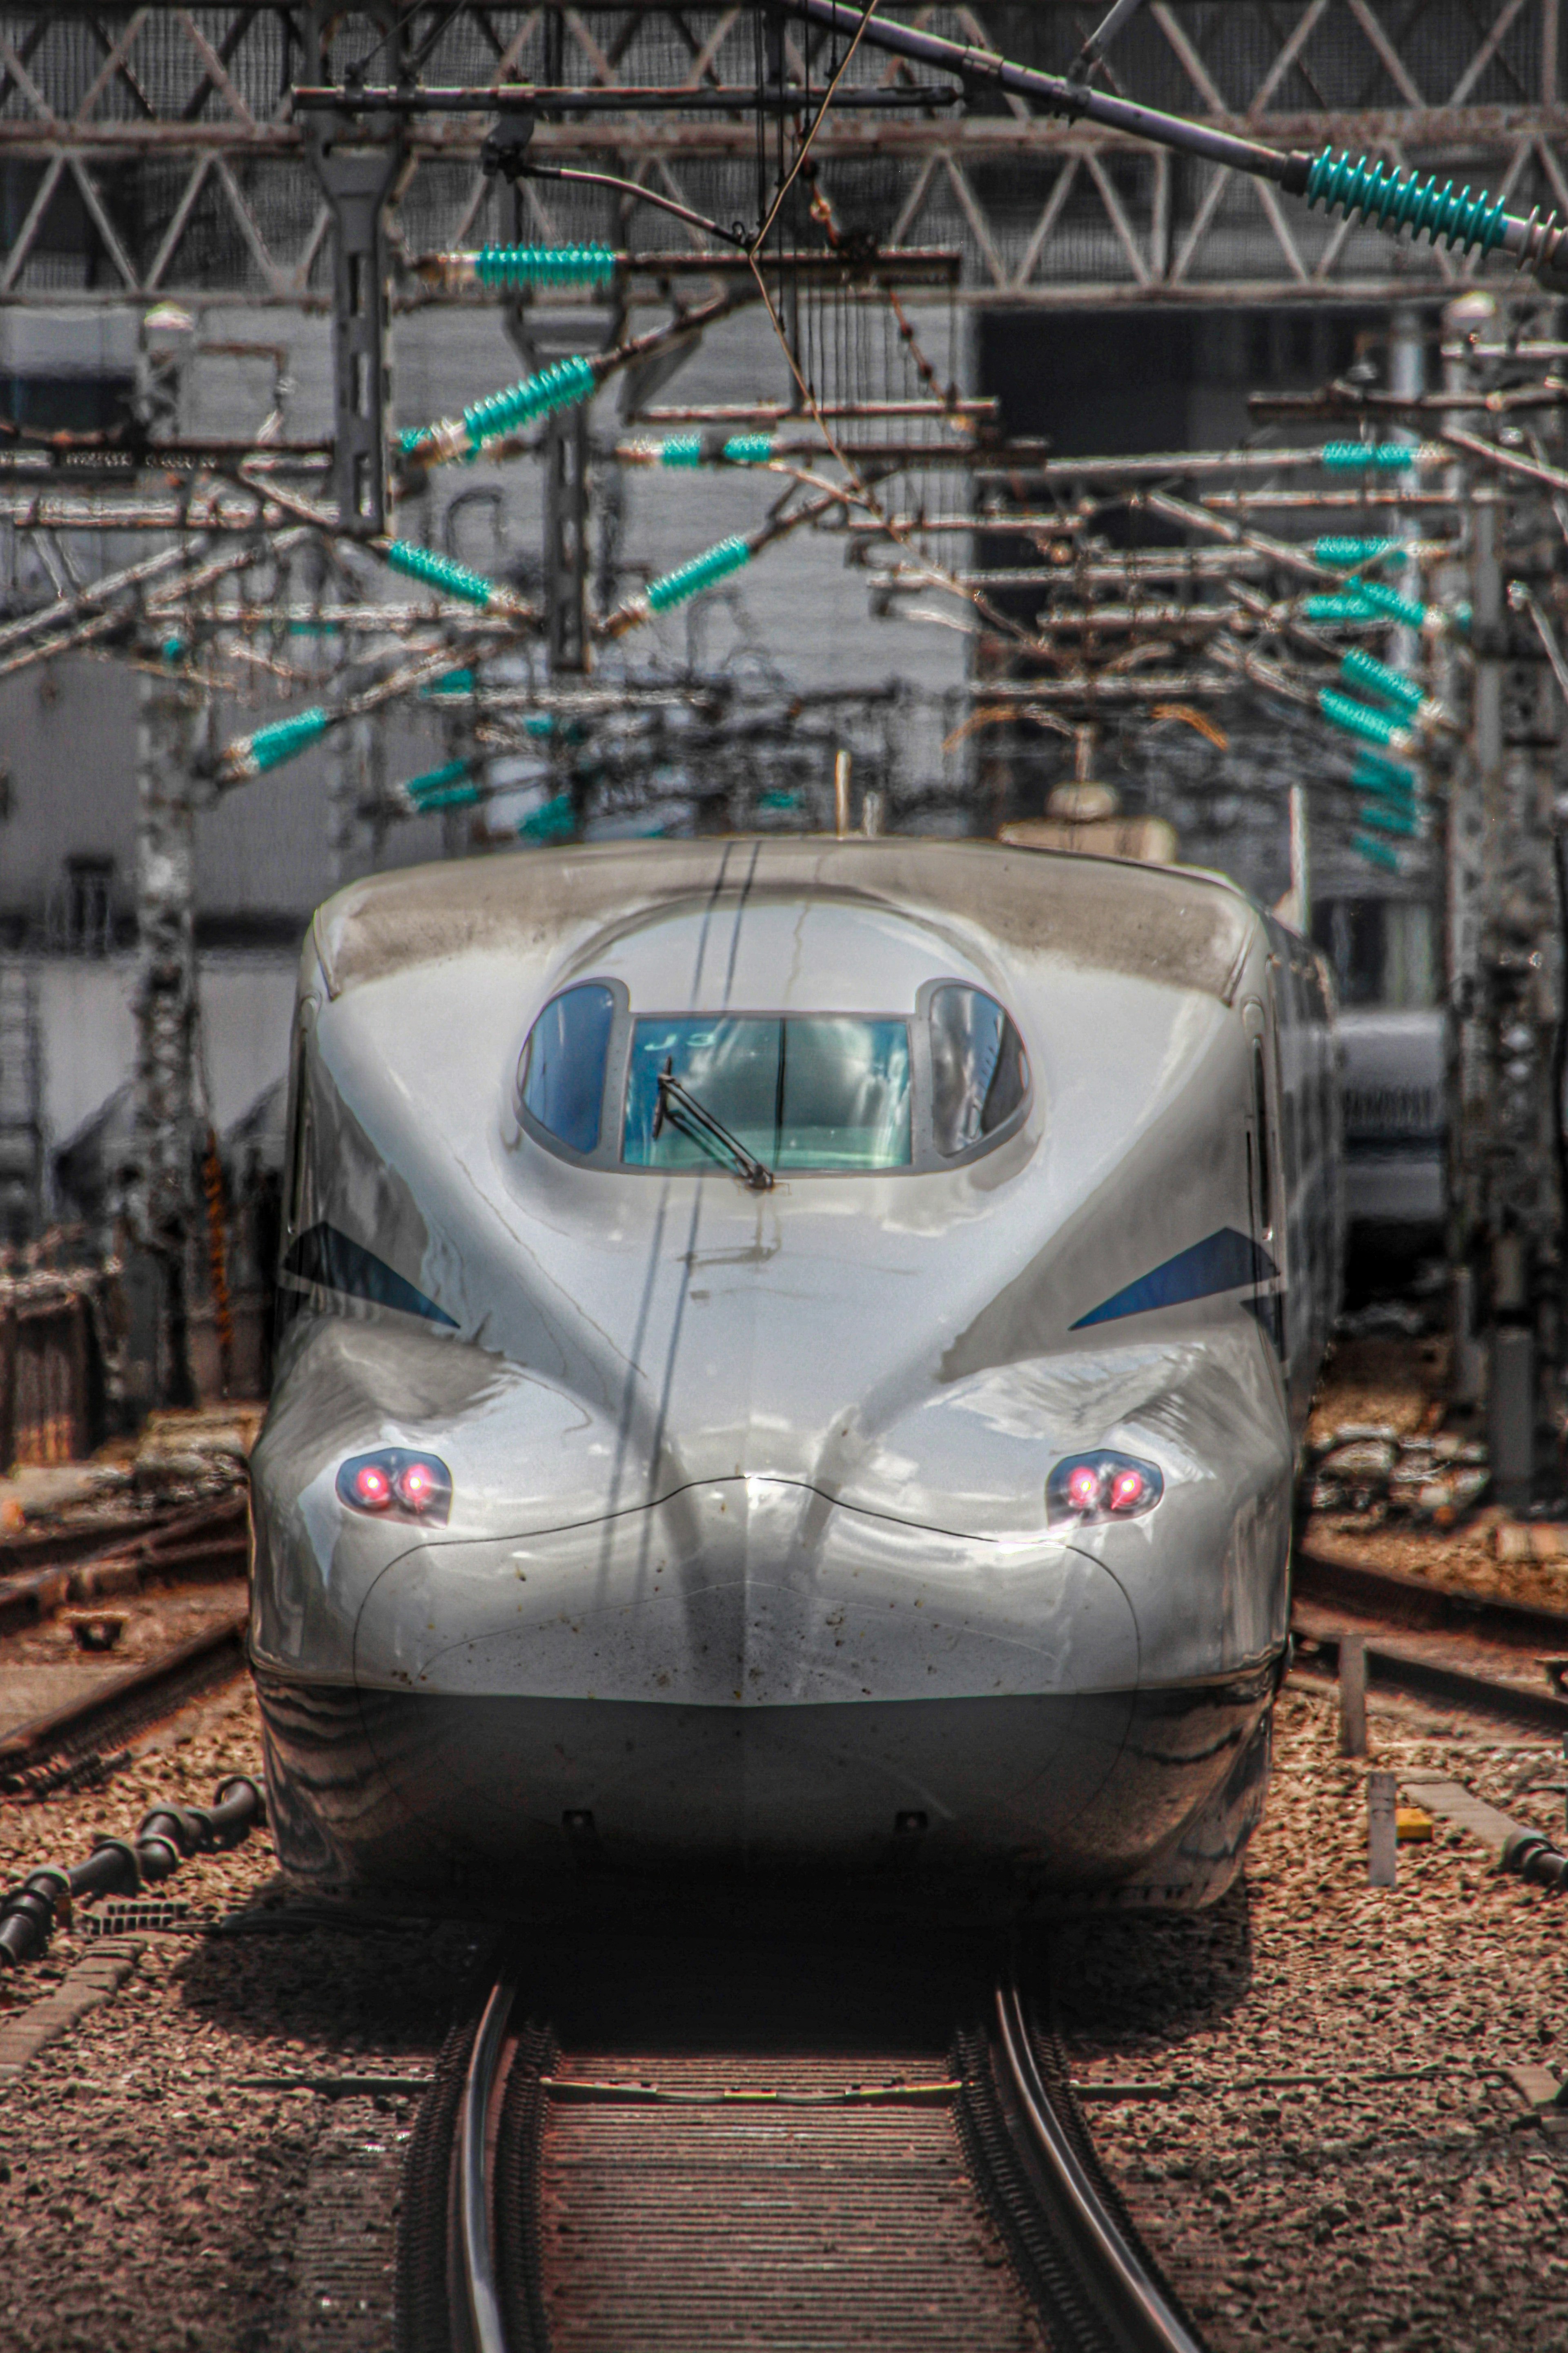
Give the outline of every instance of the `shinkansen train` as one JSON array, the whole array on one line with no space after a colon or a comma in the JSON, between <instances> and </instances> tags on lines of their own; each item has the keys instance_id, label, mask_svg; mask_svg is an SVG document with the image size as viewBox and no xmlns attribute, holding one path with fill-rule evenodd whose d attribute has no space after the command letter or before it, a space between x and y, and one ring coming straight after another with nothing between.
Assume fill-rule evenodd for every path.
<instances>
[{"instance_id":1,"label":"shinkansen train","mask_svg":"<svg viewBox=\"0 0 1568 2353\"><path fill-rule=\"evenodd\" d=\"M600 845L402 871L351 886L320 910L304 947L294 1036L277 1384L254 1460L254 1662L278 1850L288 1869L340 1886L570 1894L574 1873L874 1883L919 1857L921 1886L997 1890L1009 1905L1203 1903L1229 1883L1261 1807L1286 1640L1293 1464L1336 1297L1338 1096L1328 987L1315 954L1215 875L979 842L790 838Z\"/></svg>"}]
</instances>

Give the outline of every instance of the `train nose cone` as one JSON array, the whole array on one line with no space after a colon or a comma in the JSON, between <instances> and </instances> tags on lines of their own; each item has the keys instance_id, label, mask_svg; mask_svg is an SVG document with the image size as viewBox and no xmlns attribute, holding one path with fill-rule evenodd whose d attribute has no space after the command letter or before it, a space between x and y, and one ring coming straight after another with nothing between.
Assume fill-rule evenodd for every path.
<instances>
[{"instance_id":1,"label":"train nose cone","mask_svg":"<svg viewBox=\"0 0 1568 2353\"><path fill-rule=\"evenodd\" d=\"M708 1482L602 1522L501 1540L433 1542L411 1550L382 1575L363 1607L355 1636L355 1673L360 1684L421 1692L750 1707L1134 1687L1138 1680L1137 1629L1122 1590L1104 1567L1048 1533L1009 1542L958 1535L845 1506L802 1482L756 1476Z\"/></svg>"},{"instance_id":2,"label":"train nose cone","mask_svg":"<svg viewBox=\"0 0 1568 2353\"><path fill-rule=\"evenodd\" d=\"M1011 1544L957 1536L843 1506L804 1484L759 1476L710 1482L613 1520L502 1541L429 1543L385 1571L362 1610L354 1651L362 1721L406 1824L412 1815L450 1852L542 1866L563 1857L563 1828L590 1820L608 1855L629 1862L864 1860L888 1845L901 1820L936 1826L966 1854L1021 1852L1080 1823L1091 1849L1089 1811L1121 1748L1138 1675L1137 1628L1122 1589L1104 1567L1046 1534Z\"/></svg>"}]
</instances>

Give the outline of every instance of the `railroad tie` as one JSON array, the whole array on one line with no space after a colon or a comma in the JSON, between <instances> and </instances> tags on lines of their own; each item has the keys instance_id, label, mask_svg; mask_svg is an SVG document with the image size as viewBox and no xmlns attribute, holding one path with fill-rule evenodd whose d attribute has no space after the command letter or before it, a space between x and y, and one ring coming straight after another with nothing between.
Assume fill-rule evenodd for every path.
<instances>
[{"instance_id":1,"label":"railroad tie","mask_svg":"<svg viewBox=\"0 0 1568 2353\"><path fill-rule=\"evenodd\" d=\"M145 1946L143 1937L101 1938L92 1951L74 1965L56 1988L0 2025L0 2088L16 2081L37 2055L92 2010L111 1999L132 1974Z\"/></svg>"}]
</instances>

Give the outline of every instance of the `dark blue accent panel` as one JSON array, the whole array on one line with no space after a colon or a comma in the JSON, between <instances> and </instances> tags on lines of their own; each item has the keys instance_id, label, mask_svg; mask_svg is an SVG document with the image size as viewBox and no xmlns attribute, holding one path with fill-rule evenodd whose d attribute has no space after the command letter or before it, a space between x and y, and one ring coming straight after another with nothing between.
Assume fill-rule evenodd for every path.
<instances>
[{"instance_id":1,"label":"dark blue accent panel","mask_svg":"<svg viewBox=\"0 0 1568 2353\"><path fill-rule=\"evenodd\" d=\"M458 1329L456 1320L372 1251L329 1223L321 1222L302 1233L284 1261L284 1271L307 1282Z\"/></svg>"},{"instance_id":2,"label":"dark blue accent panel","mask_svg":"<svg viewBox=\"0 0 1568 2353\"><path fill-rule=\"evenodd\" d=\"M1081 1317L1070 1328L1077 1329L1191 1301L1274 1278L1279 1271L1267 1252L1256 1242L1234 1229L1224 1229L1173 1256Z\"/></svg>"},{"instance_id":3,"label":"dark blue accent panel","mask_svg":"<svg viewBox=\"0 0 1568 2353\"><path fill-rule=\"evenodd\" d=\"M1277 1293L1263 1293L1245 1299L1240 1303L1244 1311L1253 1314L1283 1363L1286 1354L1286 1305L1284 1294Z\"/></svg>"}]
</instances>

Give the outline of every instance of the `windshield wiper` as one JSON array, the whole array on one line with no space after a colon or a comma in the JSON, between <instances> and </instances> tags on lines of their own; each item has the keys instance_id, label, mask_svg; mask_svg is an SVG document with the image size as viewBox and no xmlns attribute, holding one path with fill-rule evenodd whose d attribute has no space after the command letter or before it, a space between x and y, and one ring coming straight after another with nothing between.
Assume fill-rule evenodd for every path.
<instances>
[{"instance_id":1,"label":"windshield wiper","mask_svg":"<svg viewBox=\"0 0 1568 2353\"><path fill-rule=\"evenodd\" d=\"M773 1188L775 1181L773 1171L750 1153L688 1089L673 1076L673 1056L669 1056L658 1076L658 1101L650 1128L656 1141L667 1123L717 1158L726 1158L749 1188L760 1191Z\"/></svg>"}]
</instances>

